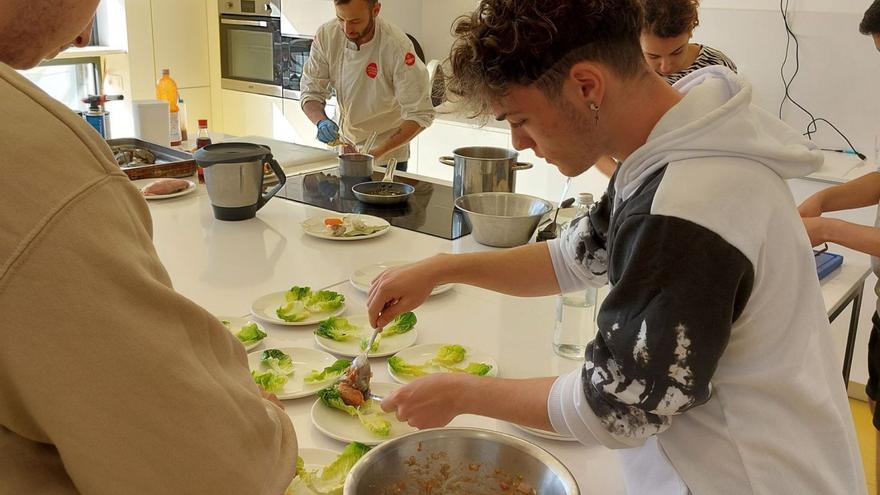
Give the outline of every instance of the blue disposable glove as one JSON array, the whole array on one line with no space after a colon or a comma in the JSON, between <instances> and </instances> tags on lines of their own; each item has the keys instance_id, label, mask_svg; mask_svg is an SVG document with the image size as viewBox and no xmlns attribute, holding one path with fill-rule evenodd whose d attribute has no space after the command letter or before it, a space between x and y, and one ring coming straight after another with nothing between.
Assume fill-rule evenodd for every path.
<instances>
[{"instance_id":1,"label":"blue disposable glove","mask_svg":"<svg viewBox=\"0 0 880 495\"><path fill-rule=\"evenodd\" d=\"M338 137L339 129L336 123L330 119L324 119L318 122L317 127L318 130L317 137L320 141L326 144L332 142Z\"/></svg>"}]
</instances>

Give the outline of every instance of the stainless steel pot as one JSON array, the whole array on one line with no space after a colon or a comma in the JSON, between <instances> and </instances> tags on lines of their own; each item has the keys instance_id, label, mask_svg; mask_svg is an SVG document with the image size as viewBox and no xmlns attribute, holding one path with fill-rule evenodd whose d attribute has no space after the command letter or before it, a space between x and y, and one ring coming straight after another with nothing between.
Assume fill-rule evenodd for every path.
<instances>
[{"instance_id":1,"label":"stainless steel pot","mask_svg":"<svg viewBox=\"0 0 880 495\"><path fill-rule=\"evenodd\" d=\"M508 485L511 490L503 493L537 493L543 495L578 495L580 491L571 473L559 460L543 449L527 441L500 432L471 428L447 428L417 431L388 441L364 455L349 473L344 486L344 495L416 494L423 493L454 494L485 495L502 493L502 485Z\"/></svg>"},{"instance_id":2,"label":"stainless steel pot","mask_svg":"<svg viewBox=\"0 0 880 495\"><path fill-rule=\"evenodd\" d=\"M531 169L533 164L517 162L518 153L510 149L490 147L466 147L453 150L453 156L440 157L439 162L454 167L454 177L453 186L454 198L469 194L485 192L515 192L516 171Z\"/></svg>"},{"instance_id":3,"label":"stainless steel pot","mask_svg":"<svg viewBox=\"0 0 880 495\"><path fill-rule=\"evenodd\" d=\"M374 159L372 155L357 153L346 153L338 156L338 164L339 172L342 177L349 177L368 178L372 176Z\"/></svg>"}]
</instances>

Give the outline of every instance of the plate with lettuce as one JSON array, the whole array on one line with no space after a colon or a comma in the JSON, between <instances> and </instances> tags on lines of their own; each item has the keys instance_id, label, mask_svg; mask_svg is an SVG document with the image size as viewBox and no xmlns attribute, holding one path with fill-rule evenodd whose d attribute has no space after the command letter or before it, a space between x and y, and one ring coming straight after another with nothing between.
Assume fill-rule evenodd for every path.
<instances>
[{"instance_id":1,"label":"plate with lettuce","mask_svg":"<svg viewBox=\"0 0 880 495\"><path fill-rule=\"evenodd\" d=\"M388 360L388 371L394 380L401 383L408 383L422 376L440 373L464 373L479 376L498 376L498 366L496 360L486 353L464 346L456 344L424 344L403 350L397 353Z\"/></svg>"},{"instance_id":2,"label":"plate with lettuce","mask_svg":"<svg viewBox=\"0 0 880 495\"><path fill-rule=\"evenodd\" d=\"M317 215L304 221L300 224L306 234L317 238L340 241L352 241L373 238L385 234L390 231L390 223L381 218L369 215L353 214L345 214L328 215Z\"/></svg>"},{"instance_id":3,"label":"plate with lettuce","mask_svg":"<svg viewBox=\"0 0 880 495\"><path fill-rule=\"evenodd\" d=\"M248 362L253 380L267 391L276 394L279 399L294 399L312 395L331 384L350 366L350 360L340 360L325 352L309 348L293 347L277 347L248 354Z\"/></svg>"},{"instance_id":4,"label":"plate with lettuce","mask_svg":"<svg viewBox=\"0 0 880 495\"><path fill-rule=\"evenodd\" d=\"M332 317L322 321L314 331L316 343L322 348L336 355L351 357L355 357L359 355L365 350L367 342L373 331L366 314L352 317ZM413 345L418 340L418 333L416 328L417 318L414 313L408 312L397 316L377 337L370 352L370 357L380 357L389 356Z\"/></svg>"},{"instance_id":5,"label":"plate with lettuce","mask_svg":"<svg viewBox=\"0 0 880 495\"><path fill-rule=\"evenodd\" d=\"M370 447L360 443L351 442L339 453L323 449L299 448L296 474L284 495L314 495L341 494L344 487L345 480L349 472L365 453L369 451Z\"/></svg>"},{"instance_id":6,"label":"plate with lettuce","mask_svg":"<svg viewBox=\"0 0 880 495\"><path fill-rule=\"evenodd\" d=\"M330 317L342 314L345 309L345 296L336 292L328 290L313 290L309 287L303 286L292 286L289 290L272 293L261 297L254 302L251 309L254 316L262 320L280 325L297 326L314 325Z\"/></svg>"},{"instance_id":7,"label":"plate with lettuce","mask_svg":"<svg viewBox=\"0 0 880 495\"><path fill-rule=\"evenodd\" d=\"M382 410L378 401L371 399L366 401L363 405L356 407L345 404L333 387L328 387L318 392L318 397L311 410L311 421L317 429L331 438L345 442L357 442L371 446L377 445L385 441L416 431L406 423L399 422L393 413L386 413ZM373 381L370 385L370 392L380 397L385 397L396 389L397 385Z\"/></svg>"},{"instance_id":8,"label":"plate with lettuce","mask_svg":"<svg viewBox=\"0 0 880 495\"><path fill-rule=\"evenodd\" d=\"M221 322L242 344L248 352L258 346L267 337L267 333L258 323L254 322L247 318L220 316L218 318Z\"/></svg>"}]
</instances>

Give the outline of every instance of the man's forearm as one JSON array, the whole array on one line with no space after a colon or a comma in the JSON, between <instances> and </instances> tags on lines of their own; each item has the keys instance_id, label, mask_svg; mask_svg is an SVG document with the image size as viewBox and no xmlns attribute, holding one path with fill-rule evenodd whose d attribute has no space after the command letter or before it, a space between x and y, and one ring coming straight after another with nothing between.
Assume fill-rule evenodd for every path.
<instances>
[{"instance_id":1,"label":"man's forearm","mask_svg":"<svg viewBox=\"0 0 880 495\"><path fill-rule=\"evenodd\" d=\"M559 294L560 290L549 251L546 243L537 243L502 251L454 255L441 255L429 260L434 272L434 277L439 284L450 283L460 283L477 286L482 288L515 296L529 297Z\"/></svg>"},{"instance_id":2,"label":"man's forearm","mask_svg":"<svg viewBox=\"0 0 880 495\"><path fill-rule=\"evenodd\" d=\"M303 111L312 123L316 125L322 120L328 118L325 112L325 104L323 104L318 101L313 100L306 102L303 106Z\"/></svg>"},{"instance_id":3,"label":"man's forearm","mask_svg":"<svg viewBox=\"0 0 880 495\"><path fill-rule=\"evenodd\" d=\"M464 392L459 396L461 413L480 415L548 431L554 431L549 416L547 404L551 389L557 378L552 377L516 380L484 377L467 377L473 385L460 388Z\"/></svg>"},{"instance_id":4,"label":"man's forearm","mask_svg":"<svg viewBox=\"0 0 880 495\"><path fill-rule=\"evenodd\" d=\"M847 183L826 189L816 194L821 202L821 208L823 212L831 212L877 205L880 200L880 173L873 172Z\"/></svg>"},{"instance_id":5,"label":"man's forearm","mask_svg":"<svg viewBox=\"0 0 880 495\"><path fill-rule=\"evenodd\" d=\"M852 223L841 220L826 218L823 237L829 242L839 244L851 249L873 256L880 257L880 228L871 227Z\"/></svg>"},{"instance_id":6,"label":"man's forearm","mask_svg":"<svg viewBox=\"0 0 880 495\"><path fill-rule=\"evenodd\" d=\"M415 121L404 121L398 129L387 139L382 143L377 144L370 153L378 158L397 149L398 148L408 143L418 135L424 128Z\"/></svg>"}]
</instances>

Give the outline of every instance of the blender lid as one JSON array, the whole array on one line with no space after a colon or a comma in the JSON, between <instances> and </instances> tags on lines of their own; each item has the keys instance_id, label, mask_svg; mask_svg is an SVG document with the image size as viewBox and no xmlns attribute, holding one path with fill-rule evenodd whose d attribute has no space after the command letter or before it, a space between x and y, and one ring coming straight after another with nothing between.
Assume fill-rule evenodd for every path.
<instances>
[{"instance_id":1,"label":"blender lid","mask_svg":"<svg viewBox=\"0 0 880 495\"><path fill-rule=\"evenodd\" d=\"M196 151L193 156L198 165L204 168L212 165L232 163L245 163L264 160L266 157L271 155L271 149L267 146L250 143L233 143L221 143L206 146Z\"/></svg>"}]
</instances>

